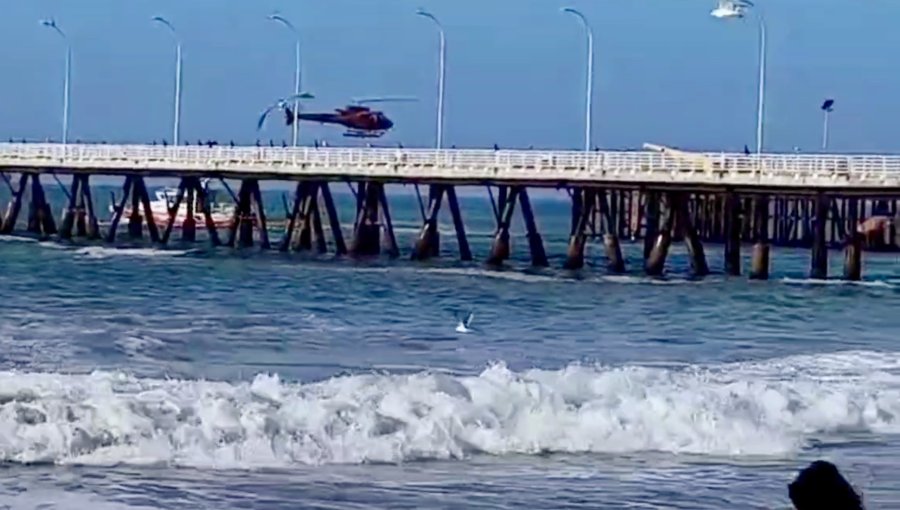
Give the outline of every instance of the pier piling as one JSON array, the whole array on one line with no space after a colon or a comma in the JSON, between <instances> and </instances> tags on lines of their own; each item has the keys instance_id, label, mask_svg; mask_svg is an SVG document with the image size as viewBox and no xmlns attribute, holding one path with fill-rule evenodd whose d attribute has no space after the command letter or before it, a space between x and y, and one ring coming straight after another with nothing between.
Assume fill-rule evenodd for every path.
<instances>
[{"instance_id":1,"label":"pier piling","mask_svg":"<svg viewBox=\"0 0 900 510\"><path fill-rule=\"evenodd\" d=\"M725 213L724 217L725 221L724 235L725 239L725 273L732 276L739 276L741 273L741 234L743 229L741 223L741 205L739 196L730 190L726 193L724 203Z\"/></svg>"},{"instance_id":2,"label":"pier piling","mask_svg":"<svg viewBox=\"0 0 900 510\"><path fill-rule=\"evenodd\" d=\"M197 202L196 191L194 186L190 183L185 183L185 189L187 196L185 206L186 204L186 214L182 224L182 242L188 243L192 243L196 241L196 222L195 217Z\"/></svg>"},{"instance_id":3,"label":"pier piling","mask_svg":"<svg viewBox=\"0 0 900 510\"><path fill-rule=\"evenodd\" d=\"M465 226L461 213L455 189L453 186L447 186L445 190L447 201L451 214L457 239L459 253L461 261L472 261L473 257L468 243Z\"/></svg>"},{"instance_id":4,"label":"pier piling","mask_svg":"<svg viewBox=\"0 0 900 510\"><path fill-rule=\"evenodd\" d=\"M770 256L769 233L769 199L766 195L761 195L756 198L755 215L756 213L755 230L755 242L753 248L751 262L751 270L749 275L749 279L764 280L769 279ZM775 206L778 207L777 201Z\"/></svg>"},{"instance_id":5,"label":"pier piling","mask_svg":"<svg viewBox=\"0 0 900 510\"><path fill-rule=\"evenodd\" d=\"M827 216L829 208L829 199L825 194L820 192L816 195L814 211L815 217L813 221L813 244L811 252L811 257L810 278L815 279L827 279L828 255L826 241L826 228Z\"/></svg>"},{"instance_id":6,"label":"pier piling","mask_svg":"<svg viewBox=\"0 0 900 510\"><path fill-rule=\"evenodd\" d=\"M428 205L423 218L423 226L415 242L412 252L411 260L425 260L430 258L439 256L440 252L440 235L438 229L438 215L443 197L444 193L444 188L440 185L431 185L429 188L429 194Z\"/></svg>"},{"instance_id":7,"label":"pier piling","mask_svg":"<svg viewBox=\"0 0 900 510\"><path fill-rule=\"evenodd\" d=\"M592 191L582 188L577 188L572 191L572 215L569 242L567 252L567 257L564 263L564 269L573 270L581 269L584 264L584 253L586 241L585 229L587 225L588 218L591 216L593 208Z\"/></svg>"},{"instance_id":8,"label":"pier piling","mask_svg":"<svg viewBox=\"0 0 900 510\"><path fill-rule=\"evenodd\" d=\"M671 243L672 233L676 217L676 213L673 206L675 201L672 193L666 195L666 206L665 218L662 222L662 227L658 229L655 241L652 245L649 255L645 261L645 271L648 276L660 276L664 273L665 263ZM648 207L648 220L650 217L651 208Z\"/></svg>"},{"instance_id":9,"label":"pier piling","mask_svg":"<svg viewBox=\"0 0 900 510\"><path fill-rule=\"evenodd\" d=\"M19 215L28 180L28 173L22 173L19 178L18 189L13 192L13 196L4 219L0 233L7 235L14 233L16 223Z\"/></svg>"},{"instance_id":10,"label":"pier piling","mask_svg":"<svg viewBox=\"0 0 900 510\"><path fill-rule=\"evenodd\" d=\"M500 265L510 257L510 237L509 230L514 212L518 187L511 188L502 185L498 187L498 197L497 202L494 208L497 225L491 250L487 263L494 266Z\"/></svg>"},{"instance_id":11,"label":"pier piling","mask_svg":"<svg viewBox=\"0 0 900 510\"><path fill-rule=\"evenodd\" d=\"M695 276L703 277L709 274L709 270L703 246L691 220L688 207L688 196L684 193L672 194L674 210L688 253L692 270Z\"/></svg>"},{"instance_id":12,"label":"pier piling","mask_svg":"<svg viewBox=\"0 0 900 510\"><path fill-rule=\"evenodd\" d=\"M45 193L38 174L31 174L30 178L31 186L31 198L29 206L29 213L27 231L30 233L38 234L42 239L46 239L57 233L57 229L50 206L46 199Z\"/></svg>"},{"instance_id":13,"label":"pier piling","mask_svg":"<svg viewBox=\"0 0 900 510\"><path fill-rule=\"evenodd\" d=\"M354 256L374 256L379 254L381 245L379 217L380 191L380 185L373 182L360 182L357 191L357 213L352 244L350 251Z\"/></svg>"},{"instance_id":14,"label":"pier piling","mask_svg":"<svg viewBox=\"0 0 900 510\"><path fill-rule=\"evenodd\" d=\"M348 252L344 239L340 221L334 201L327 183L322 183L320 187L320 193L325 206L333 239L335 244L335 255L342 256L347 254Z\"/></svg>"},{"instance_id":15,"label":"pier piling","mask_svg":"<svg viewBox=\"0 0 900 510\"><path fill-rule=\"evenodd\" d=\"M847 205L846 223L847 227L845 234L844 278L849 281L859 281L862 276L862 263L863 235L857 230L858 216L858 199L850 199Z\"/></svg>"}]
</instances>

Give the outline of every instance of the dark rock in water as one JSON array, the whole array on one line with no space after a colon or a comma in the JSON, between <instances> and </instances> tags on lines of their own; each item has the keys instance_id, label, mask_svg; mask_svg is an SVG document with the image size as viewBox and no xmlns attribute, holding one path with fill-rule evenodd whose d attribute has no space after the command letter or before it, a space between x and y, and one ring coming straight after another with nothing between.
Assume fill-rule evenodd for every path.
<instances>
[{"instance_id":1,"label":"dark rock in water","mask_svg":"<svg viewBox=\"0 0 900 510\"><path fill-rule=\"evenodd\" d=\"M796 479L788 486L790 498L796 510L863 510L861 498L833 464L826 461L816 461L800 472Z\"/></svg>"}]
</instances>

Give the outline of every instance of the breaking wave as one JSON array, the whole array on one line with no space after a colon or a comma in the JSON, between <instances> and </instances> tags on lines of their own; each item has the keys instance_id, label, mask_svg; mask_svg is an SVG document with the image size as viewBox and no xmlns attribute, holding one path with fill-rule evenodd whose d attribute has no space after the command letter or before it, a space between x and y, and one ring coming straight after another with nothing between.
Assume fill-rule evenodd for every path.
<instances>
[{"instance_id":1,"label":"breaking wave","mask_svg":"<svg viewBox=\"0 0 900 510\"><path fill-rule=\"evenodd\" d=\"M221 468L285 467L294 464L360 463L464 458L475 454L616 453L648 451L719 456L792 456L815 440L839 440L842 434L891 434L900 432L900 353L846 352L827 355L799 356L756 363L668 368L632 366L614 367L573 364L559 370L512 371L501 363L491 365L476 376L455 376L426 372L398 375L350 375L307 384L285 382L275 375L258 375L249 383L139 378L116 372L96 372L85 375L0 372L0 461L17 463L152 464Z\"/></svg>"}]
</instances>

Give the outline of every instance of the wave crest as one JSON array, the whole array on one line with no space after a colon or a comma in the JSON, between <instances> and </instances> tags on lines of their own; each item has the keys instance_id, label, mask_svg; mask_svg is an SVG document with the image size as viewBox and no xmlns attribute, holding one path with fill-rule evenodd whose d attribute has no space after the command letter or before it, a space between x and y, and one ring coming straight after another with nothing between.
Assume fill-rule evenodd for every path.
<instances>
[{"instance_id":1,"label":"wave crest","mask_svg":"<svg viewBox=\"0 0 900 510\"><path fill-rule=\"evenodd\" d=\"M794 454L815 437L851 432L898 433L897 417L900 412L900 354L843 353L783 359L760 363L678 368L570 366L563 369L515 372L498 362L476 376L465 377L423 372L406 375L352 375L309 384L286 383L276 375L258 375L250 382L234 383L187 380L142 379L115 372L74 375L0 372L0 461L103 464L162 463L187 466L240 468L335 463L396 462L425 459L455 459L474 454L615 453L647 451L732 456L781 456Z\"/></svg>"}]
</instances>

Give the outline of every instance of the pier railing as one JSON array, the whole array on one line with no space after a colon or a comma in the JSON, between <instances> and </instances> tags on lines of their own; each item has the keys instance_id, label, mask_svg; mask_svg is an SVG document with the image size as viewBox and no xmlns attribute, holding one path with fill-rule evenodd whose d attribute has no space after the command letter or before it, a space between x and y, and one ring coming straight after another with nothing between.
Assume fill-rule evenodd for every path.
<instances>
[{"instance_id":1,"label":"pier railing","mask_svg":"<svg viewBox=\"0 0 900 510\"><path fill-rule=\"evenodd\" d=\"M375 148L322 148L161 146L139 145L2 143L0 147L0 171L63 171L120 174L136 172L160 176L206 173L224 177L257 176L261 178L286 179L309 177L356 177L398 181L431 179L462 182L493 180L532 183L568 182L689 184L704 185L746 185L784 187L807 186L845 188L900 188L900 156L874 155L764 154L760 156L730 153L671 153L651 151L602 151L592 152L537 150L411 149Z\"/></svg>"}]
</instances>

